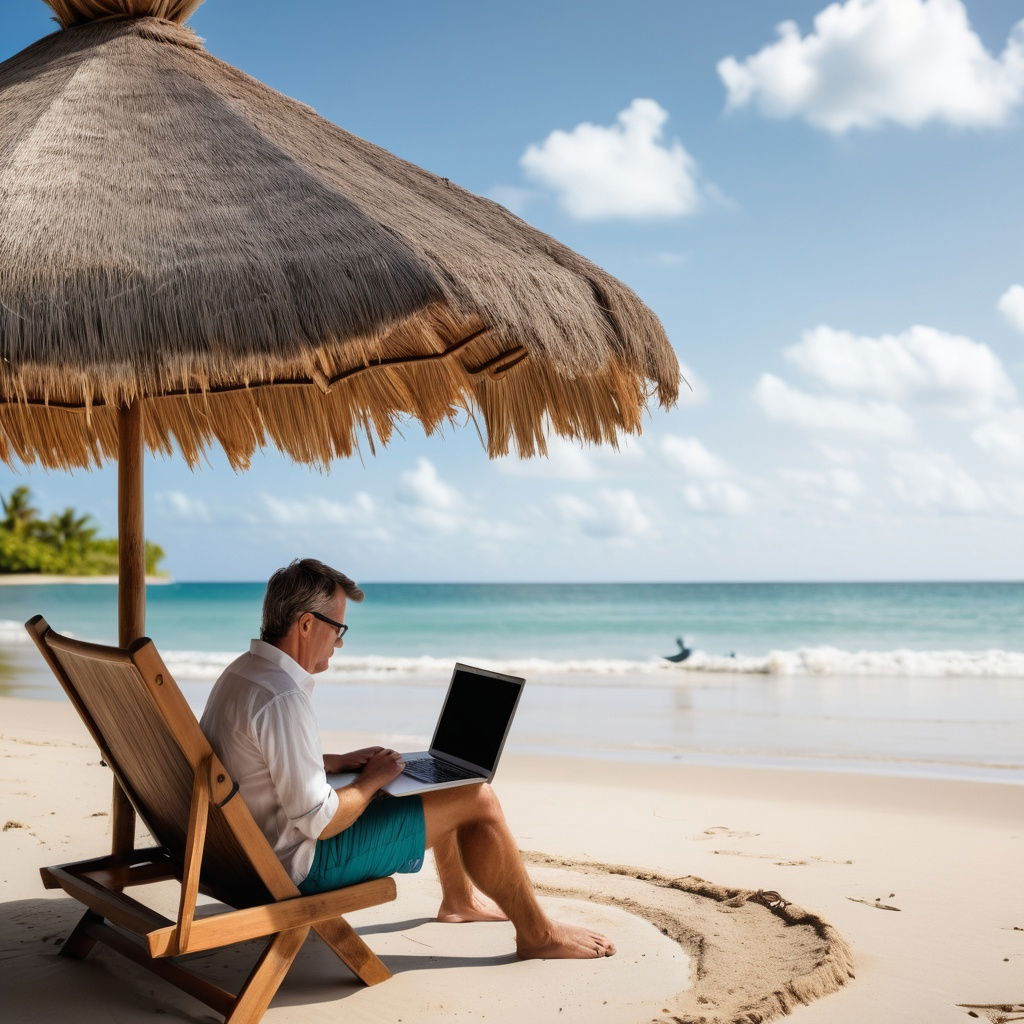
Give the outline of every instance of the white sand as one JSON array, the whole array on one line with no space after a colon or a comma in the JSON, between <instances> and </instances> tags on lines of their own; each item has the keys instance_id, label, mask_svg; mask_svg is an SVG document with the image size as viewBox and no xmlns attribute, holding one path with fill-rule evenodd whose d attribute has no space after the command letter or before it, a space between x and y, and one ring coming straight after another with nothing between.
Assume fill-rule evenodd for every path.
<instances>
[{"instance_id":1,"label":"white sand","mask_svg":"<svg viewBox=\"0 0 1024 1024\"><path fill-rule=\"evenodd\" d=\"M592 963L516 962L509 925L442 926L428 921L438 902L433 872L399 877L399 900L350 918L396 973L390 982L368 989L355 986L322 944L309 942L265 1019L299 1022L492 1021L587 1021L632 1024L654 1020L729 1019L742 1001L786 990L786 978L803 977L834 949L806 925L793 925L754 901L735 908L657 882L693 875L738 890L772 890L830 923L852 948L857 977L839 991L794 1010L794 1020L811 1024L862 1024L867 1021L931 1024L970 1021L960 1003L1018 1005L1024 998L1024 786L725 768L644 765L506 755L496 787L523 848L556 858L561 867L531 856L531 874L546 887L544 901L555 915L608 930L620 945L617 957ZM3 819L18 824L0 833L0 975L5 1021L53 1020L134 1021L164 1010L166 1020L210 1021L209 1010L106 950L80 964L52 955L78 914L70 899L40 887L37 867L100 854L106 850L110 777L68 704L0 699ZM255 956L251 948L202 956L217 980L230 985ZM328 735L327 747L337 750L363 745L371 737ZM155 905L173 913L174 891L153 886ZM580 867L581 861L630 866L624 874ZM1005 1011L976 1010L982 1020L994 1020ZM899 911L876 908L875 898ZM675 936L662 935L650 918Z\"/></svg>"}]
</instances>

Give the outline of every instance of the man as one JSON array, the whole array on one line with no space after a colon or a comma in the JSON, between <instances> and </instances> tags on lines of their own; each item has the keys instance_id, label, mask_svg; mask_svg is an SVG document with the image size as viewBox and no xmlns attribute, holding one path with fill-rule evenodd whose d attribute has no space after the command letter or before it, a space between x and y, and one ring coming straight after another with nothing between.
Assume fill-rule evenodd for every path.
<instances>
[{"instance_id":1,"label":"man","mask_svg":"<svg viewBox=\"0 0 1024 1024\"><path fill-rule=\"evenodd\" d=\"M402 773L404 762L395 750L373 747L338 755L323 755L311 699L315 674L326 670L334 652L344 644L346 600L363 601L363 592L349 577L314 559L302 559L276 572L269 581L264 601L261 637L219 677L200 722L218 755L239 785L242 798L302 893L323 891L394 873L419 871L426 848L433 848L442 890L439 921L511 920L516 930L516 951L521 958L582 958L613 955L615 946L601 934L548 919L538 903L498 801L489 784L475 784L401 798L377 797L380 788ZM327 782L326 772L360 770L354 783L334 791ZM486 905L475 893L474 885L502 911Z\"/></svg>"}]
</instances>

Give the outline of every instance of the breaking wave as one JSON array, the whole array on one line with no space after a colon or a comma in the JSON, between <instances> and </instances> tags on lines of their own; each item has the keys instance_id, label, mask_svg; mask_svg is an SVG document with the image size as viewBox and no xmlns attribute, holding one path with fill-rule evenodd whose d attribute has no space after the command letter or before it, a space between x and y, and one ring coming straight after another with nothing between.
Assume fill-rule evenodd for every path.
<instances>
[{"instance_id":1,"label":"breaking wave","mask_svg":"<svg viewBox=\"0 0 1024 1024\"><path fill-rule=\"evenodd\" d=\"M593 683L597 677L610 686L640 677L645 682L667 685L703 674L732 674L778 676L938 677L1024 677L1024 652L990 651L871 651L849 652L827 646L789 651L774 651L762 656L715 656L696 650L685 663L675 664L665 660L496 658L468 653L443 657L346 656L336 661L322 677L324 682L347 683L370 679L412 683L446 679L457 660L551 684ZM178 679L214 680L235 655L200 652L173 651L164 653L168 666Z\"/></svg>"},{"instance_id":2,"label":"breaking wave","mask_svg":"<svg viewBox=\"0 0 1024 1024\"><path fill-rule=\"evenodd\" d=\"M345 683L371 679L413 683L447 678L456 660L553 684L593 683L598 676L610 686L638 677L649 683L667 685L701 674L728 675L902 677L987 677L1024 678L1024 651L987 650L981 651L939 650L850 651L825 646L776 651L761 655L721 656L697 650L683 663L672 663L660 657L641 660L603 658L497 658L469 651L457 652L447 657L428 656L412 657L346 654L336 660L322 678L324 682ZM163 657L172 672L180 682L213 682L239 652L163 650ZM0 647L24 647L32 644L21 622L0 619Z\"/></svg>"}]
</instances>

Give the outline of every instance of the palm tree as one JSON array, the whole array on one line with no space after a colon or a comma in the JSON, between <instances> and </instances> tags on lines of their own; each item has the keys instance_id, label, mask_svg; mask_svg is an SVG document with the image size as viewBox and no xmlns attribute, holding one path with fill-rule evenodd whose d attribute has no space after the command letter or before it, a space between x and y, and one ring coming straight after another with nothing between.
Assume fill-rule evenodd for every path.
<instances>
[{"instance_id":1,"label":"palm tree","mask_svg":"<svg viewBox=\"0 0 1024 1024\"><path fill-rule=\"evenodd\" d=\"M14 489L8 498L0 500L4 518L0 523L5 529L19 533L25 531L28 526L37 521L38 517L38 511L31 503L31 492L29 488L23 485Z\"/></svg>"},{"instance_id":2,"label":"palm tree","mask_svg":"<svg viewBox=\"0 0 1024 1024\"><path fill-rule=\"evenodd\" d=\"M70 546L83 547L95 539L98 529L89 513L79 516L73 508L68 507L62 513L53 515L47 522L41 525L40 534L41 538L65 549Z\"/></svg>"}]
</instances>

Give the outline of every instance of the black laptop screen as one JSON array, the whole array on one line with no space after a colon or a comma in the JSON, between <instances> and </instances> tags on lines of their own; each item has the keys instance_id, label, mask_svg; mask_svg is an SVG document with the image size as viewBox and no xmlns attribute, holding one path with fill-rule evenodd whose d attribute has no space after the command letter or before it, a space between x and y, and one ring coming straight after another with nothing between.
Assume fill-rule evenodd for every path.
<instances>
[{"instance_id":1,"label":"black laptop screen","mask_svg":"<svg viewBox=\"0 0 1024 1024\"><path fill-rule=\"evenodd\" d=\"M508 680L489 675L481 675L459 668L455 672L446 702L439 721L432 748L437 752L463 759L488 771L493 769L504 739L522 684L520 680Z\"/></svg>"}]
</instances>

